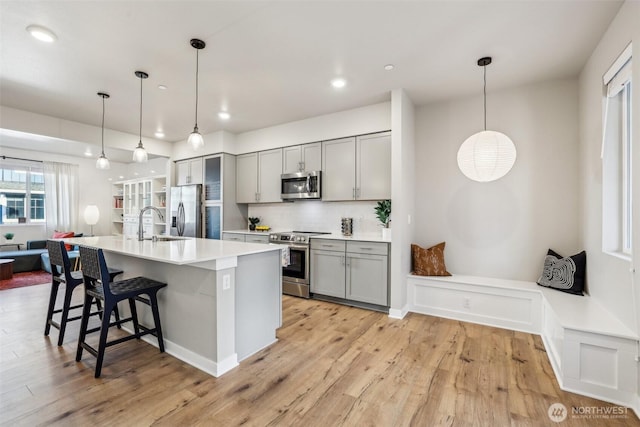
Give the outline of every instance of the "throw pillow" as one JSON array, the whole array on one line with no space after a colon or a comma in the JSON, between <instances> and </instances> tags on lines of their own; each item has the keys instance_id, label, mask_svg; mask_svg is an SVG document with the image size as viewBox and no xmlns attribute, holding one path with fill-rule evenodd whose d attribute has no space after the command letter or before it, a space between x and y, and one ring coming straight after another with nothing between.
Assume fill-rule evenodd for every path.
<instances>
[{"instance_id":1,"label":"throw pillow","mask_svg":"<svg viewBox=\"0 0 640 427\"><path fill-rule=\"evenodd\" d=\"M586 252L584 251L569 257L563 257L549 248L544 264L543 271L537 283L542 286L577 295L583 295L586 270Z\"/></svg>"},{"instance_id":2,"label":"throw pillow","mask_svg":"<svg viewBox=\"0 0 640 427\"><path fill-rule=\"evenodd\" d=\"M74 232L60 232L56 230L53 234L53 239L62 239L66 238L75 237ZM72 245L68 244L65 243L65 247L68 252L72 249Z\"/></svg>"},{"instance_id":3,"label":"throw pillow","mask_svg":"<svg viewBox=\"0 0 640 427\"><path fill-rule=\"evenodd\" d=\"M411 245L412 258L413 264L413 274L423 276L452 276L446 269L444 255L445 241L436 245L426 249L414 244Z\"/></svg>"}]
</instances>

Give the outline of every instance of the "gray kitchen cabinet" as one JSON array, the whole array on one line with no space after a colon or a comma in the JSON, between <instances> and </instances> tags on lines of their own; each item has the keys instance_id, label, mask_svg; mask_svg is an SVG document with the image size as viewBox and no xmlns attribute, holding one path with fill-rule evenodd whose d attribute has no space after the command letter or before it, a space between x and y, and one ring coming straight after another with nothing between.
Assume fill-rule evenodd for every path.
<instances>
[{"instance_id":1,"label":"gray kitchen cabinet","mask_svg":"<svg viewBox=\"0 0 640 427\"><path fill-rule=\"evenodd\" d=\"M203 159L201 157L192 159L177 161L176 164L176 185L202 184L204 175L203 164Z\"/></svg>"},{"instance_id":2,"label":"gray kitchen cabinet","mask_svg":"<svg viewBox=\"0 0 640 427\"><path fill-rule=\"evenodd\" d=\"M352 137L322 142L323 171L322 180L322 199L325 201L331 201L354 200L356 183L355 180L356 175L355 170L356 161L355 152L355 138Z\"/></svg>"},{"instance_id":3,"label":"gray kitchen cabinet","mask_svg":"<svg viewBox=\"0 0 640 427\"><path fill-rule=\"evenodd\" d=\"M280 179L282 171L282 148L270 150L240 155L236 157L236 203L268 203L281 202L281 196Z\"/></svg>"},{"instance_id":4,"label":"gray kitchen cabinet","mask_svg":"<svg viewBox=\"0 0 640 427\"><path fill-rule=\"evenodd\" d=\"M389 131L384 133L373 134L356 137L356 200L382 200L391 198L391 135Z\"/></svg>"},{"instance_id":5,"label":"gray kitchen cabinet","mask_svg":"<svg viewBox=\"0 0 640 427\"><path fill-rule=\"evenodd\" d=\"M268 234L264 235L260 235L246 234L245 237L245 242L250 243L259 243L268 244L269 242L269 236Z\"/></svg>"},{"instance_id":6,"label":"gray kitchen cabinet","mask_svg":"<svg viewBox=\"0 0 640 427\"><path fill-rule=\"evenodd\" d=\"M318 171L322 170L322 143L311 143L301 145L286 147L283 148L283 168L282 173L289 173L314 171Z\"/></svg>"},{"instance_id":7,"label":"gray kitchen cabinet","mask_svg":"<svg viewBox=\"0 0 640 427\"><path fill-rule=\"evenodd\" d=\"M347 242L346 263L346 299L380 305L387 306L388 296L388 244L384 243L358 242L350 241Z\"/></svg>"},{"instance_id":8,"label":"gray kitchen cabinet","mask_svg":"<svg viewBox=\"0 0 640 427\"><path fill-rule=\"evenodd\" d=\"M346 279L345 272L345 254L344 249L341 251L335 251L316 249L310 249L310 291L315 294L326 295L345 299L345 284Z\"/></svg>"},{"instance_id":9,"label":"gray kitchen cabinet","mask_svg":"<svg viewBox=\"0 0 640 427\"><path fill-rule=\"evenodd\" d=\"M236 159L236 203L255 203L257 198L258 190L258 153L250 153L237 156Z\"/></svg>"},{"instance_id":10,"label":"gray kitchen cabinet","mask_svg":"<svg viewBox=\"0 0 640 427\"><path fill-rule=\"evenodd\" d=\"M390 132L373 134L327 141L322 142L323 170L323 194L322 199L328 201L353 200L374 200L389 199L391 195L391 136Z\"/></svg>"},{"instance_id":11,"label":"gray kitchen cabinet","mask_svg":"<svg viewBox=\"0 0 640 427\"><path fill-rule=\"evenodd\" d=\"M389 248L388 243L356 241L346 241L311 238L311 293L325 295L353 301L384 306L388 306L388 254Z\"/></svg>"},{"instance_id":12,"label":"gray kitchen cabinet","mask_svg":"<svg viewBox=\"0 0 640 427\"><path fill-rule=\"evenodd\" d=\"M268 203L281 202L281 185L282 163L282 148L271 150L258 152L258 202L261 203Z\"/></svg>"},{"instance_id":13,"label":"gray kitchen cabinet","mask_svg":"<svg viewBox=\"0 0 640 427\"><path fill-rule=\"evenodd\" d=\"M245 242L245 238L244 234L238 233L233 233L223 232L222 235L222 240L228 241L232 241Z\"/></svg>"},{"instance_id":14,"label":"gray kitchen cabinet","mask_svg":"<svg viewBox=\"0 0 640 427\"><path fill-rule=\"evenodd\" d=\"M235 241L253 243L258 243L269 244L269 234L259 235L241 233L223 232L223 240L230 241Z\"/></svg>"}]
</instances>

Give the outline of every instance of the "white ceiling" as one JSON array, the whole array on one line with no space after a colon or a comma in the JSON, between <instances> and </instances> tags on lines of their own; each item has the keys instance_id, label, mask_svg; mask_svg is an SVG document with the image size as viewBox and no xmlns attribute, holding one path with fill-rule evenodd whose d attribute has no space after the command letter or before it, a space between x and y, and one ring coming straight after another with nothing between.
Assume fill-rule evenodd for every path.
<instances>
[{"instance_id":1,"label":"white ceiling","mask_svg":"<svg viewBox=\"0 0 640 427\"><path fill-rule=\"evenodd\" d=\"M475 62L480 56L493 56L494 62L487 70L488 91L528 83L577 75L623 2L617 0L481 1L28 1L0 1L0 101L2 105L100 127L102 103L96 92L108 91L106 127L138 135L140 82L133 71L144 70L151 75L143 84L144 98L143 136L152 137L157 128L165 131L167 141L184 140L194 126L195 80L195 51L188 42L192 38L200 38L208 44L200 53L199 127L202 134L223 130L237 133L388 100L392 89L404 88L416 105L482 93L482 72ZM32 38L25 29L31 23L46 26L59 37L55 44L45 44ZM347 78L348 86L338 92L328 84L335 75ZM216 115L224 108L233 116L224 123ZM395 64L393 71L384 71L384 64ZM169 89L158 90L161 83Z\"/></svg>"}]
</instances>

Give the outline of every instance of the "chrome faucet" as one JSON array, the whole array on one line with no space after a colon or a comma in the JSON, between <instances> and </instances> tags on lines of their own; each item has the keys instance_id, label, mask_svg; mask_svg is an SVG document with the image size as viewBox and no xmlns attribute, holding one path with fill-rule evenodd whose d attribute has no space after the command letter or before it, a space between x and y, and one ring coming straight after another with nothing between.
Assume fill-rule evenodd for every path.
<instances>
[{"instance_id":1,"label":"chrome faucet","mask_svg":"<svg viewBox=\"0 0 640 427\"><path fill-rule=\"evenodd\" d=\"M139 219L138 238L139 242L144 240L143 221L143 215L146 211L151 210L155 211L158 215L161 221L164 221L164 216L162 212L157 208L153 206L147 206L143 208L142 208L139 214Z\"/></svg>"}]
</instances>

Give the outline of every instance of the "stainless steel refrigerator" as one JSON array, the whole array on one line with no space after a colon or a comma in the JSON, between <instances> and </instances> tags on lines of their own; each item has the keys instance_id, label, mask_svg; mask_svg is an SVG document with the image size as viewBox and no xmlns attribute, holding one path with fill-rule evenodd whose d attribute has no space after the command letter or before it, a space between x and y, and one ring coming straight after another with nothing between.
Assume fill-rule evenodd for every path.
<instances>
[{"instance_id":1,"label":"stainless steel refrigerator","mask_svg":"<svg viewBox=\"0 0 640 427\"><path fill-rule=\"evenodd\" d=\"M170 234L175 236L196 237L202 237L202 184L189 185L176 187L171 187L171 221Z\"/></svg>"}]
</instances>

